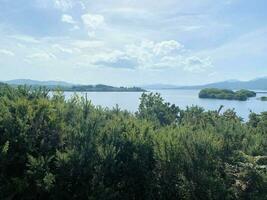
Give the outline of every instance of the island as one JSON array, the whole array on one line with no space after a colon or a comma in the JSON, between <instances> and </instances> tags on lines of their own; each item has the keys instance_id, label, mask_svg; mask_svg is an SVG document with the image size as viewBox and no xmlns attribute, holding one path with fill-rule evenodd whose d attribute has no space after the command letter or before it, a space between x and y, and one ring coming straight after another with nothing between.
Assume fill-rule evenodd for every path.
<instances>
[{"instance_id":1,"label":"island","mask_svg":"<svg viewBox=\"0 0 267 200\"><path fill-rule=\"evenodd\" d=\"M243 89L241 90L235 91L226 89L208 88L204 88L206 89L202 89L199 93L199 98L217 99L234 100L244 101L248 100L248 98L252 97L256 97L256 93L253 91Z\"/></svg>"},{"instance_id":2,"label":"island","mask_svg":"<svg viewBox=\"0 0 267 200\"><path fill-rule=\"evenodd\" d=\"M267 96L263 96L259 98L261 101L267 101Z\"/></svg>"}]
</instances>

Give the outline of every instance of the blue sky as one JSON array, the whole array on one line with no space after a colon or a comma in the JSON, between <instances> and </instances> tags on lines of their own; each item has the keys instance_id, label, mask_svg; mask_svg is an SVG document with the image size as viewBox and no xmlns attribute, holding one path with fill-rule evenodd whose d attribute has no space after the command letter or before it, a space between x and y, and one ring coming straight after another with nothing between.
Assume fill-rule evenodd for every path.
<instances>
[{"instance_id":1,"label":"blue sky","mask_svg":"<svg viewBox=\"0 0 267 200\"><path fill-rule=\"evenodd\" d=\"M261 0L248 1L242 0L167 0L163 1L145 0L100 0L96 1L82 0L22 0L16 1L0 0L0 80L23 78L42 80L62 80L75 83L92 84L100 83L116 85L137 85L159 83L183 85L199 84L231 79L249 80L258 77L267 76L267 0Z\"/></svg>"}]
</instances>

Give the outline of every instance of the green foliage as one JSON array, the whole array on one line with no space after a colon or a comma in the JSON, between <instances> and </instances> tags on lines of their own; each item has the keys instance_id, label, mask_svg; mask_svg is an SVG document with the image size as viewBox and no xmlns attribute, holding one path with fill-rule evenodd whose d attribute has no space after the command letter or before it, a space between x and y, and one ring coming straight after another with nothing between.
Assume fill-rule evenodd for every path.
<instances>
[{"instance_id":1,"label":"green foliage","mask_svg":"<svg viewBox=\"0 0 267 200\"><path fill-rule=\"evenodd\" d=\"M205 200L214 199L254 199L265 200L267 195L267 113L258 114L252 113L248 122L244 124L232 109L222 113L215 111L206 111L199 107L189 107L184 110L165 102L159 94L143 94L138 112L134 114L121 110L117 107L111 110L93 106L87 99L75 96L67 102L61 92L56 92L50 97L46 88L34 89L25 87L11 88L6 85L0 85L0 199L149 199L201 199Z\"/></svg>"},{"instance_id":2,"label":"green foliage","mask_svg":"<svg viewBox=\"0 0 267 200\"><path fill-rule=\"evenodd\" d=\"M267 101L267 97L265 96L259 98L261 99L259 100L263 101Z\"/></svg>"},{"instance_id":3,"label":"green foliage","mask_svg":"<svg viewBox=\"0 0 267 200\"><path fill-rule=\"evenodd\" d=\"M140 103L139 110L137 114L139 118L144 119L150 120L157 124L164 125L162 126L169 125L178 121L179 119L179 115L180 109L176 106L174 104L172 105L169 103L164 102L162 97L158 93L152 94L154 93L143 93L140 99Z\"/></svg>"},{"instance_id":4,"label":"green foliage","mask_svg":"<svg viewBox=\"0 0 267 200\"><path fill-rule=\"evenodd\" d=\"M251 97L255 97L256 95L256 93L252 91L246 90L243 89L235 92L231 90L223 89L209 88L205 88L207 89L202 89L199 93L199 98L204 98L217 99L221 99L234 100L245 101L249 98Z\"/></svg>"}]
</instances>

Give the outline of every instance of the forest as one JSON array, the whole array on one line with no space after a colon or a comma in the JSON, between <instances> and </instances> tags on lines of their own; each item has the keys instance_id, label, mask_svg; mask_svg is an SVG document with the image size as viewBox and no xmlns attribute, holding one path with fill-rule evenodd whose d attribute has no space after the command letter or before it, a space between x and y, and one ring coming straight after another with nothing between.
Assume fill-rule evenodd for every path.
<instances>
[{"instance_id":1,"label":"forest","mask_svg":"<svg viewBox=\"0 0 267 200\"><path fill-rule=\"evenodd\" d=\"M253 91L242 89L235 92L235 91L227 89L208 88L207 88L203 89L199 92L199 98L219 99L234 100L244 101L248 100L248 98L252 97L256 97L256 93Z\"/></svg>"},{"instance_id":2,"label":"forest","mask_svg":"<svg viewBox=\"0 0 267 200\"><path fill-rule=\"evenodd\" d=\"M140 99L139 109L135 114L122 110L117 106L112 109L95 106L85 97L74 96L69 100L65 100L63 93L58 91L51 96L47 88L39 88L31 89L25 86L12 87L1 83L0 88L0 199L71 199L148 200L152 199L165 200L179 199L190 200L230 200L234 199L267 200L267 111L260 114L251 113L246 123L232 110L222 111L221 107L213 111L206 111L200 107L188 107L182 110L178 106L166 102L158 93L143 93Z\"/></svg>"}]
</instances>

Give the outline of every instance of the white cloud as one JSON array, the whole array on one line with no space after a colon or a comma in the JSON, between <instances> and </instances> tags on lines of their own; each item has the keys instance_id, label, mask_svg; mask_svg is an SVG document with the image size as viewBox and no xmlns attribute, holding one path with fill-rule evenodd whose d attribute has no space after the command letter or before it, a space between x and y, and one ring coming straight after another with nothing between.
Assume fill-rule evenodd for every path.
<instances>
[{"instance_id":1,"label":"white cloud","mask_svg":"<svg viewBox=\"0 0 267 200\"><path fill-rule=\"evenodd\" d=\"M76 23L73 19L72 16L65 14L63 14L61 18L61 21L67 23L71 24L75 24Z\"/></svg>"},{"instance_id":2,"label":"white cloud","mask_svg":"<svg viewBox=\"0 0 267 200\"><path fill-rule=\"evenodd\" d=\"M71 29L71 31L79 30L81 28L77 25L74 25Z\"/></svg>"},{"instance_id":3,"label":"white cloud","mask_svg":"<svg viewBox=\"0 0 267 200\"><path fill-rule=\"evenodd\" d=\"M33 59L48 60L55 59L56 57L54 54L50 53L43 52L41 53L35 53L27 56L28 59Z\"/></svg>"},{"instance_id":4,"label":"white cloud","mask_svg":"<svg viewBox=\"0 0 267 200\"><path fill-rule=\"evenodd\" d=\"M65 11L69 9L73 8L74 4L72 0L54 0L54 4L55 8Z\"/></svg>"},{"instance_id":5,"label":"white cloud","mask_svg":"<svg viewBox=\"0 0 267 200\"><path fill-rule=\"evenodd\" d=\"M84 0L35 0L35 5L38 7L47 9L52 8L57 9L63 11L65 11L70 10L75 8L75 7L83 9L83 10L87 8L86 7L85 3L81 2Z\"/></svg>"},{"instance_id":6,"label":"white cloud","mask_svg":"<svg viewBox=\"0 0 267 200\"><path fill-rule=\"evenodd\" d=\"M174 50L178 50L183 48L184 46L178 42L173 40L169 40L171 41L164 41L156 44L153 50L156 55L166 55L174 51Z\"/></svg>"},{"instance_id":7,"label":"white cloud","mask_svg":"<svg viewBox=\"0 0 267 200\"><path fill-rule=\"evenodd\" d=\"M138 45L134 44L126 46L126 50L125 50L129 56L133 58L138 60L139 64L140 62L139 68L150 69L160 69L176 67L179 60L182 55L183 51L179 51L183 48L183 45L178 42L173 40L167 41L162 41L158 43L152 42L154 41L145 40Z\"/></svg>"},{"instance_id":8,"label":"white cloud","mask_svg":"<svg viewBox=\"0 0 267 200\"><path fill-rule=\"evenodd\" d=\"M96 68L103 67L112 68L129 69L133 69L137 68L139 64L137 59L134 58L126 54L125 52L118 50L106 48L104 48L99 51L92 51L91 53L85 54L85 52L83 52L84 54L83 55L79 57L79 61L75 63L81 66L88 66Z\"/></svg>"},{"instance_id":9,"label":"white cloud","mask_svg":"<svg viewBox=\"0 0 267 200\"><path fill-rule=\"evenodd\" d=\"M78 2L79 4L83 11L84 10L86 9L86 6L84 2L80 1Z\"/></svg>"},{"instance_id":10,"label":"white cloud","mask_svg":"<svg viewBox=\"0 0 267 200\"><path fill-rule=\"evenodd\" d=\"M94 35L95 37L95 30L104 25L105 21L104 17L101 15L87 14L85 14L81 16L83 22L85 26L88 30L88 35L93 37Z\"/></svg>"},{"instance_id":11,"label":"white cloud","mask_svg":"<svg viewBox=\"0 0 267 200\"><path fill-rule=\"evenodd\" d=\"M212 77L217 75L219 73L215 71L214 71L210 73L209 72L208 77Z\"/></svg>"},{"instance_id":12,"label":"white cloud","mask_svg":"<svg viewBox=\"0 0 267 200\"><path fill-rule=\"evenodd\" d=\"M68 48L65 48L58 44L54 44L52 47L55 49L60 51L60 52L72 54L73 52L73 50Z\"/></svg>"},{"instance_id":13,"label":"white cloud","mask_svg":"<svg viewBox=\"0 0 267 200\"><path fill-rule=\"evenodd\" d=\"M212 67L212 63L210 58L202 58L195 56L192 56L185 58L183 62L182 62L184 66L184 70L187 71L196 73L204 71L208 70L207 69Z\"/></svg>"},{"instance_id":14,"label":"white cloud","mask_svg":"<svg viewBox=\"0 0 267 200\"><path fill-rule=\"evenodd\" d=\"M153 65L150 65L148 69L165 70L168 68L174 68L182 70L186 72L195 73L199 73L204 72L212 68L213 67L212 63L210 59L205 57L204 58L193 55L189 55L179 54L178 55L174 55L161 57L161 58L156 61L154 61Z\"/></svg>"},{"instance_id":15,"label":"white cloud","mask_svg":"<svg viewBox=\"0 0 267 200\"><path fill-rule=\"evenodd\" d=\"M181 25L183 26L179 26L178 29L178 30L186 32L195 31L200 29L204 27L203 25Z\"/></svg>"},{"instance_id":16,"label":"white cloud","mask_svg":"<svg viewBox=\"0 0 267 200\"><path fill-rule=\"evenodd\" d=\"M114 61L119 57L121 57L125 55L122 51L118 50L106 50L108 51L99 54L100 57L106 61Z\"/></svg>"},{"instance_id":17,"label":"white cloud","mask_svg":"<svg viewBox=\"0 0 267 200\"><path fill-rule=\"evenodd\" d=\"M81 16L82 19L84 24L86 24L84 25L91 29L95 29L104 24L104 17L101 15L85 14Z\"/></svg>"},{"instance_id":18,"label":"white cloud","mask_svg":"<svg viewBox=\"0 0 267 200\"><path fill-rule=\"evenodd\" d=\"M0 54L6 55L9 56L14 56L15 54L11 51L4 49L0 49Z\"/></svg>"},{"instance_id":19,"label":"white cloud","mask_svg":"<svg viewBox=\"0 0 267 200\"><path fill-rule=\"evenodd\" d=\"M153 57L154 55L153 51L154 45L155 45L153 41L150 41L146 40L142 42L138 45L135 44L127 45L125 50L128 55L131 55L131 57L136 58L140 63L144 63L145 64L141 66L143 67L149 65L151 65L153 61Z\"/></svg>"},{"instance_id":20,"label":"white cloud","mask_svg":"<svg viewBox=\"0 0 267 200\"><path fill-rule=\"evenodd\" d=\"M106 61L100 61L93 64L96 64L97 66L101 66L115 68L134 69L139 65L138 61L127 56L120 56L122 57L117 57L113 59Z\"/></svg>"},{"instance_id":21,"label":"white cloud","mask_svg":"<svg viewBox=\"0 0 267 200\"><path fill-rule=\"evenodd\" d=\"M33 37L26 35L13 35L8 37L24 42L30 43L34 43L36 44L41 42Z\"/></svg>"},{"instance_id":22,"label":"white cloud","mask_svg":"<svg viewBox=\"0 0 267 200\"><path fill-rule=\"evenodd\" d=\"M211 68L212 67L212 63L210 58L197 56L183 48L185 47L175 40L156 42L147 40L143 40L140 44L135 44L127 45L120 50L112 49L108 49L104 46L100 47L100 49L92 51L82 58L92 64L110 67L119 68L125 68L130 69L137 68L141 69L160 70L165 70L169 68L175 68L184 71L192 73L197 73L202 72ZM84 47L87 47L87 43L88 42L84 43ZM81 46L83 43L80 43Z\"/></svg>"},{"instance_id":23,"label":"white cloud","mask_svg":"<svg viewBox=\"0 0 267 200\"><path fill-rule=\"evenodd\" d=\"M100 41L96 41L80 40L75 40L71 42L71 45L75 47L80 49L91 48L91 49L94 48L104 47L104 42Z\"/></svg>"}]
</instances>

